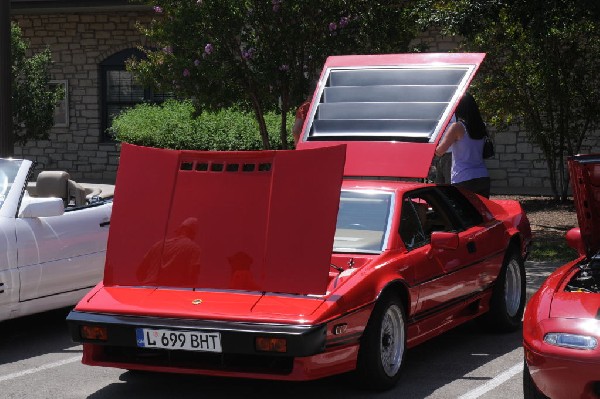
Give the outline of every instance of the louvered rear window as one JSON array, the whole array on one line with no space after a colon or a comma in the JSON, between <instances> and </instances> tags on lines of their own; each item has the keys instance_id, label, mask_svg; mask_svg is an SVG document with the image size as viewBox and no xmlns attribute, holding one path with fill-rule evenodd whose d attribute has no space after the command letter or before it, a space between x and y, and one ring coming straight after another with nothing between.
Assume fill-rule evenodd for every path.
<instances>
[{"instance_id":1,"label":"louvered rear window","mask_svg":"<svg viewBox=\"0 0 600 399\"><path fill-rule=\"evenodd\" d=\"M459 88L465 84L474 66L462 65L449 67L415 66L397 68L374 67L370 68L332 68L327 71L326 83L319 94L319 101L310 116L308 140L338 140L342 141L353 140L373 141L386 140L432 142L441 127L441 121L446 113L450 112L450 105Z\"/></svg>"}]
</instances>

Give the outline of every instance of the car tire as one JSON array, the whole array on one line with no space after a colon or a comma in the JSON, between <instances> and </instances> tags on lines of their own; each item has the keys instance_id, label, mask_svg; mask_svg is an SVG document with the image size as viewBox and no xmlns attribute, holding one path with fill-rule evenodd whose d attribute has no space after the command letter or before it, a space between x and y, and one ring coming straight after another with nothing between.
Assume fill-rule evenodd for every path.
<instances>
[{"instance_id":1,"label":"car tire","mask_svg":"<svg viewBox=\"0 0 600 399\"><path fill-rule=\"evenodd\" d=\"M384 296L377 302L361 339L357 364L357 372L361 386L366 389L380 391L387 390L395 386L400 376L406 349L406 318L403 303L395 296Z\"/></svg>"},{"instance_id":2,"label":"car tire","mask_svg":"<svg viewBox=\"0 0 600 399\"><path fill-rule=\"evenodd\" d=\"M503 265L494 286L489 311L485 318L486 325L495 331L504 332L512 332L518 330L521 325L526 299L526 279L524 263L518 252L513 248L507 252L504 260Z\"/></svg>"},{"instance_id":3,"label":"car tire","mask_svg":"<svg viewBox=\"0 0 600 399\"><path fill-rule=\"evenodd\" d=\"M534 383L527 364L524 360L523 375L523 395L524 399L550 399L542 394L537 388Z\"/></svg>"}]
</instances>

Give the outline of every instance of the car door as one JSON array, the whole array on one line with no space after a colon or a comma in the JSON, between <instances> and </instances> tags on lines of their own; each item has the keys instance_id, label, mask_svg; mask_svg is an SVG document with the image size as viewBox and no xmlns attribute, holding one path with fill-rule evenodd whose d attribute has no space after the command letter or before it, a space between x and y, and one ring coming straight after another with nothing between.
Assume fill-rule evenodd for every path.
<instances>
[{"instance_id":1,"label":"car door","mask_svg":"<svg viewBox=\"0 0 600 399\"><path fill-rule=\"evenodd\" d=\"M112 202L109 202L66 211L63 215L57 216L33 218L16 218L16 230L18 257L18 265L21 282L20 300L24 301L92 287L102 279L108 232L108 227Z\"/></svg>"},{"instance_id":2,"label":"car door","mask_svg":"<svg viewBox=\"0 0 600 399\"><path fill-rule=\"evenodd\" d=\"M444 196L439 193L435 187L431 187L408 193L403 200L403 214L411 209L417 224L419 232L414 239L405 231L413 229L409 217L402 216L401 221L400 234L415 263L415 282L419 288L419 303L416 308L417 312L432 312L445 307L452 303L457 302L480 290L480 275L485 273L482 263L486 257L485 251L477 250L479 241L486 238L485 227L478 224L467 227L455 213ZM437 231L449 232L457 234L459 244L456 249L436 248L431 247L431 234ZM480 214L478 219L475 214L473 221L483 221Z\"/></svg>"},{"instance_id":3,"label":"car door","mask_svg":"<svg viewBox=\"0 0 600 399\"><path fill-rule=\"evenodd\" d=\"M464 257L466 270L469 275L469 280L474 280L474 291L480 291L489 287L495 280L503 261L506 242L505 228L502 222L485 216L455 187L449 186L441 186L435 189L443 199L444 204L448 205L450 213L458 225L460 255ZM450 266L448 272L453 271Z\"/></svg>"},{"instance_id":4,"label":"car door","mask_svg":"<svg viewBox=\"0 0 600 399\"><path fill-rule=\"evenodd\" d=\"M0 296L0 321L8 318L13 308L14 304L18 302L19 278L16 266L17 258L15 234L15 222L14 218L0 217Z\"/></svg>"}]
</instances>

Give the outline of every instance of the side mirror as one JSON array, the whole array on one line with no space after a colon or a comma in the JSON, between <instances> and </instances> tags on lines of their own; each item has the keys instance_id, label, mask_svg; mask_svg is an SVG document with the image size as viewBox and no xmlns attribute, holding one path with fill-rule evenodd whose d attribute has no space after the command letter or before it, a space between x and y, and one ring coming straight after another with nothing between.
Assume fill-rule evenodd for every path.
<instances>
[{"instance_id":1,"label":"side mirror","mask_svg":"<svg viewBox=\"0 0 600 399\"><path fill-rule=\"evenodd\" d=\"M435 231L431 233L431 244L432 248L437 249L445 249L454 250L458 249L459 245L459 238L458 233L450 232Z\"/></svg>"},{"instance_id":2,"label":"side mirror","mask_svg":"<svg viewBox=\"0 0 600 399\"><path fill-rule=\"evenodd\" d=\"M60 198L33 198L29 197L22 205L19 213L19 217L24 218L33 218L46 217L59 216L64 214L64 201Z\"/></svg>"},{"instance_id":3,"label":"side mirror","mask_svg":"<svg viewBox=\"0 0 600 399\"><path fill-rule=\"evenodd\" d=\"M586 251L585 244L582 238L580 228L576 227L569 230L566 234L566 239L568 246L576 250L580 256L586 256Z\"/></svg>"}]
</instances>

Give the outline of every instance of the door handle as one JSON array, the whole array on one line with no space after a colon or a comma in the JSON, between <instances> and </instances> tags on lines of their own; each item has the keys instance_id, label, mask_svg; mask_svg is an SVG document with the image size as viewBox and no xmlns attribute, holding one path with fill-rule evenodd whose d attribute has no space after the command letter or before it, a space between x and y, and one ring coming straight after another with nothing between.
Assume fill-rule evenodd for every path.
<instances>
[{"instance_id":1,"label":"door handle","mask_svg":"<svg viewBox=\"0 0 600 399\"><path fill-rule=\"evenodd\" d=\"M103 222L102 222L98 225L101 227L109 226L110 225L110 221L105 221Z\"/></svg>"}]
</instances>

